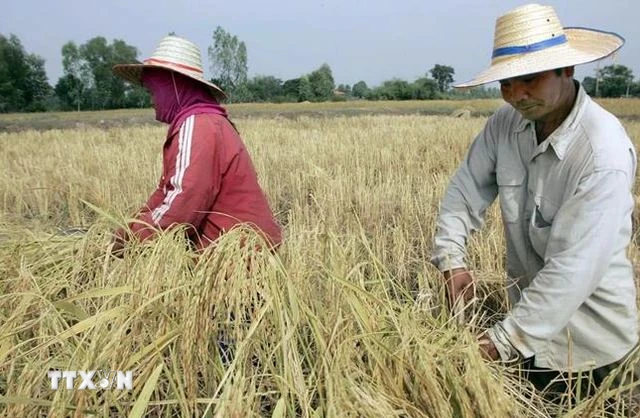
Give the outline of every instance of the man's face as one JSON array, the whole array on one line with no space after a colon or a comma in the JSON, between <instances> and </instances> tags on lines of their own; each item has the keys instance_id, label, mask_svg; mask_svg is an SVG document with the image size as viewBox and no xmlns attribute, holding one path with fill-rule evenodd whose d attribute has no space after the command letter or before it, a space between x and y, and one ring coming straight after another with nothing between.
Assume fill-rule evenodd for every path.
<instances>
[{"instance_id":1,"label":"man's face","mask_svg":"<svg viewBox=\"0 0 640 418\"><path fill-rule=\"evenodd\" d=\"M524 118L534 121L544 121L555 116L562 108L566 103L567 96L573 82L573 67L569 67L558 70L553 70L530 74L500 81L501 92L503 99L514 107Z\"/></svg>"}]
</instances>

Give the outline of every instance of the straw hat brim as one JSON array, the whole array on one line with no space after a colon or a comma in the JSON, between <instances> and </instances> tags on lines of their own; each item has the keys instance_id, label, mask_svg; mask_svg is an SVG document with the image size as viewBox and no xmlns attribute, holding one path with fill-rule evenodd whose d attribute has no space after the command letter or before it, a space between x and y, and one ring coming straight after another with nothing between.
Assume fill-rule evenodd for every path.
<instances>
[{"instance_id":1,"label":"straw hat brim","mask_svg":"<svg viewBox=\"0 0 640 418\"><path fill-rule=\"evenodd\" d=\"M625 41L622 37L614 33L585 28L564 28L565 33L569 42L558 46L524 54L509 56L492 64L488 69L478 74L471 80L453 86L457 88L464 88L473 87L497 81L550 70L592 62L606 57L612 54L622 47Z\"/></svg>"},{"instance_id":2,"label":"straw hat brim","mask_svg":"<svg viewBox=\"0 0 640 418\"><path fill-rule=\"evenodd\" d=\"M112 67L113 73L118 76L133 84L142 86L141 78L143 69L148 68L158 68L176 72L184 75L204 84L210 91L215 98L220 101L228 98L221 88L207 80L198 74L179 68L168 65L142 64L117 64Z\"/></svg>"}]
</instances>

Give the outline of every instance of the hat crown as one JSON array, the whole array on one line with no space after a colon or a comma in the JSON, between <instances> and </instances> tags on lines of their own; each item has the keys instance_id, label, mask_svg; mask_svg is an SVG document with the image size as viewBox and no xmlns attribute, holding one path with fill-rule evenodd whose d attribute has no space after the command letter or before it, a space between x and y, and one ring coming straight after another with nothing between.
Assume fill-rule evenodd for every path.
<instances>
[{"instance_id":1,"label":"hat crown","mask_svg":"<svg viewBox=\"0 0 640 418\"><path fill-rule=\"evenodd\" d=\"M494 37L494 54L492 62L496 62L513 53L520 53L527 52L526 48L544 43L549 43L544 47L550 47L561 44L566 41L564 29L553 7L536 4L528 4L512 10L498 18L496 22ZM495 52L506 52L501 54Z\"/></svg>"},{"instance_id":2,"label":"hat crown","mask_svg":"<svg viewBox=\"0 0 640 418\"><path fill-rule=\"evenodd\" d=\"M202 61L200 48L192 42L186 39L177 36L169 35L162 39L154 52L150 58L144 61L146 64L161 63L182 68L182 69L202 75L203 73Z\"/></svg>"}]
</instances>

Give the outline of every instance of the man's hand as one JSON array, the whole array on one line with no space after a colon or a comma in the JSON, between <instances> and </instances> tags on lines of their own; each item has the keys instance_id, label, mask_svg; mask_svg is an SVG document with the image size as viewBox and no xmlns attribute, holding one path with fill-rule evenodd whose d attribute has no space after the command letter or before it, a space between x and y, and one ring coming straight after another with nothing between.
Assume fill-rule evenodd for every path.
<instances>
[{"instance_id":1,"label":"man's hand","mask_svg":"<svg viewBox=\"0 0 640 418\"><path fill-rule=\"evenodd\" d=\"M444 278L446 282L446 287L450 309L453 309L459 299L460 300L465 303L471 300L475 293L475 283L471 272L464 268L458 268L456 269L444 271Z\"/></svg>"},{"instance_id":2,"label":"man's hand","mask_svg":"<svg viewBox=\"0 0 640 418\"><path fill-rule=\"evenodd\" d=\"M500 358L499 352L498 352L496 347L492 340L490 339L486 332L478 337L478 342L480 346L481 355L484 359L492 361L497 360Z\"/></svg>"},{"instance_id":3,"label":"man's hand","mask_svg":"<svg viewBox=\"0 0 640 418\"><path fill-rule=\"evenodd\" d=\"M126 244L127 239L127 235L124 229L121 228L115 231L112 238L111 243L111 254L117 257L122 258L124 253L124 248Z\"/></svg>"}]
</instances>

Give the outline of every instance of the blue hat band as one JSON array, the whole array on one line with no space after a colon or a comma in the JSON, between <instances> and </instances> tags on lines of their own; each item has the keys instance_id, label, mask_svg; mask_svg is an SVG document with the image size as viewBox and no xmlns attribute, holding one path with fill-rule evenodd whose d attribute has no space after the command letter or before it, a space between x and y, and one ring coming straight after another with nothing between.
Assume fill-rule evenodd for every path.
<instances>
[{"instance_id":1,"label":"blue hat band","mask_svg":"<svg viewBox=\"0 0 640 418\"><path fill-rule=\"evenodd\" d=\"M496 58L504 56L509 55L523 54L542 50L566 43L567 43L567 39L566 35L560 35L562 36L553 37L542 41L527 45L519 46L512 46L495 49L492 54L492 58Z\"/></svg>"}]
</instances>

